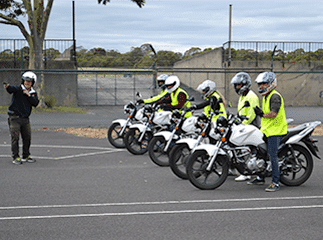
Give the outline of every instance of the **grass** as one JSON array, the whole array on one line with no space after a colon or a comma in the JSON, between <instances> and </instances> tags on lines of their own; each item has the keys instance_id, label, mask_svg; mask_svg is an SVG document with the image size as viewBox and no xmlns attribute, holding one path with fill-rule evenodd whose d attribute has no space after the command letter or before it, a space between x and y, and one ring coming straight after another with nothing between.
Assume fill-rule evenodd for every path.
<instances>
[{"instance_id":1,"label":"grass","mask_svg":"<svg viewBox=\"0 0 323 240\"><path fill-rule=\"evenodd\" d=\"M56 106L52 107L54 108L38 107L33 109L32 113L85 113L84 109L79 107L72 107ZM7 114L9 106L0 106L0 114Z\"/></svg>"}]
</instances>

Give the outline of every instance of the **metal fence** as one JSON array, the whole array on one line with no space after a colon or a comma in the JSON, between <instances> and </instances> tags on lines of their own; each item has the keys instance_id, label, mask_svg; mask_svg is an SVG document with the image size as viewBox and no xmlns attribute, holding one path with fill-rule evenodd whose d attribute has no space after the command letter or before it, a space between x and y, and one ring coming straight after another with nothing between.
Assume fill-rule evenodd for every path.
<instances>
[{"instance_id":1,"label":"metal fence","mask_svg":"<svg viewBox=\"0 0 323 240\"><path fill-rule=\"evenodd\" d=\"M78 88L78 99L77 101L79 106L93 106L116 105L123 105L131 101L135 101L137 92L140 92L144 98L148 98L155 92L153 71L78 71L78 78L77 82Z\"/></svg>"},{"instance_id":2,"label":"metal fence","mask_svg":"<svg viewBox=\"0 0 323 240\"><path fill-rule=\"evenodd\" d=\"M28 62L29 58L29 47L28 42L24 39L0 39L0 60L13 63L13 68L23 68L24 62ZM53 58L64 60L72 60L73 40L69 39L45 39L43 45L44 65L46 66L47 61L53 60Z\"/></svg>"},{"instance_id":3,"label":"metal fence","mask_svg":"<svg viewBox=\"0 0 323 240\"><path fill-rule=\"evenodd\" d=\"M323 42L291 42L269 41L230 41L223 43L223 48L225 49L224 56L224 61L228 61L235 60L232 52L234 50L243 50L249 51L248 59L246 60L250 61L252 60L257 62L261 61L261 53L272 52L276 45L276 50L274 60L278 60L283 62L288 62L288 54L293 52L293 59L301 58L305 60L310 63L314 61L319 61L323 60Z\"/></svg>"}]
</instances>

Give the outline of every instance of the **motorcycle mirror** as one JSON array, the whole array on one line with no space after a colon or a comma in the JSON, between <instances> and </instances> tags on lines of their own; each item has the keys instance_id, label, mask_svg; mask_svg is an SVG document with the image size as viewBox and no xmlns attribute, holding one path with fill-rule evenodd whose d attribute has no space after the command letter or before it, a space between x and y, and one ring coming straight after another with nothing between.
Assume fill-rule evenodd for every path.
<instances>
[{"instance_id":1,"label":"motorcycle mirror","mask_svg":"<svg viewBox=\"0 0 323 240\"><path fill-rule=\"evenodd\" d=\"M249 101L245 101L244 106L245 107L250 107L250 105Z\"/></svg>"},{"instance_id":2,"label":"motorcycle mirror","mask_svg":"<svg viewBox=\"0 0 323 240\"><path fill-rule=\"evenodd\" d=\"M219 103L223 103L223 99L221 97L216 101Z\"/></svg>"},{"instance_id":3,"label":"motorcycle mirror","mask_svg":"<svg viewBox=\"0 0 323 240\"><path fill-rule=\"evenodd\" d=\"M137 97L142 98L142 94L139 92L137 92L136 95Z\"/></svg>"}]
</instances>

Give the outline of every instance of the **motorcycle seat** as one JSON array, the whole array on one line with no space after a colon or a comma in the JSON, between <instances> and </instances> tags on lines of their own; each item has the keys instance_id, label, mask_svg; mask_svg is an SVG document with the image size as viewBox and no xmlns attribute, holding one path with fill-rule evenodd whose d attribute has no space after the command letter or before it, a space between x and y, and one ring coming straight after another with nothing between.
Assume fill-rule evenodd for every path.
<instances>
[{"instance_id":1,"label":"motorcycle seat","mask_svg":"<svg viewBox=\"0 0 323 240\"><path fill-rule=\"evenodd\" d=\"M285 135L283 135L281 142L282 143L286 142L288 139L295 135L299 133L307 127L304 125L300 125L294 128L290 128L287 130L287 134Z\"/></svg>"}]
</instances>

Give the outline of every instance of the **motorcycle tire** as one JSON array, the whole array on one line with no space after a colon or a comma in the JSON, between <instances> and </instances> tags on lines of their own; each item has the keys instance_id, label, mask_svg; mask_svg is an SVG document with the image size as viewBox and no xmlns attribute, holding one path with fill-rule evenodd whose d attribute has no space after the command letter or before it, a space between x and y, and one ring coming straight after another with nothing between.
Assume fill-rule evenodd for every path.
<instances>
[{"instance_id":1,"label":"motorcycle tire","mask_svg":"<svg viewBox=\"0 0 323 240\"><path fill-rule=\"evenodd\" d=\"M153 137L148 146L148 149L149 155L152 161L153 162L157 165L163 167L169 166L169 159L168 155L171 149L171 148L166 152L165 153L164 149L167 143L165 140L165 138L160 136L156 136L158 137Z\"/></svg>"},{"instance_id":2,"label":"motorcycle tire","mask_svg":"<svg viewBox=\"0 0 323 240\"><path fill-rule=\"evenodd\" d=\"M145 154L148 150L148 145L153 136L154 135L150 132L147 132L145 133L142 141L140 142L138 141L139 137L140 139L141 133L138 129L129 129L124 138L124 142L126 147L129 152L135 155L141 155Z\"/></svg>"},{"instance_id":3,"label":"motorcycle tire","mask_svg":"<svg viewBox=\"0 0 323 240\"><path fill-rule=\"evenodd\" d=\"M119 134L122 128L122 126L118 123L113 123L109 128L107 134L108 141L109 141L111 145L117 148L125 148L124 139L124 137L126 133L129 129L127 126L123 135L121 135Z\"/></svg>"},{"instance_id":4,"label":"motorcycle tire","mask_svg":"<svg viewBox=\"0 0 323 240\"><path fill-rule=\"evenodd\" d=\"M313 168L313 159L310 153L306 148L302 146L297 144L290 145L293 150L293 154L287 146L278 154L279 160L284 162L280 167L281 176L280 177L280 182L287 186L298 186L306 182L310 176L312 172ZM297 158L296 163L294 157L295 155Z\"/></svg>"},{"instance_id":5,"label":"motorcycle tire","mask_svg":"<svg viewBox=\"0 0 323 240\"><path fill-rule=\"evenodd\" d=\"M180 144L178 145L177 145L170 151L169 156L169 164L172 171L176 176L182 179L188 179L187 173L186 170L187 163L191 153L191 151L187 144Z\"/></svg>"},{"instance_id":6,"label":"motorcycle tire","mask_svg":"<svg viewBox=\"0 0 323 240\"><path fill-rule=\"evenodd\" d=\"M209 156L205 150L198 150L192 154L188 161L187 166L187 173L189 181L196 187L202 190L213 190L221 186L225 181L227 179L229 166L229 162L227 157L222 155L218 155L212 167L211 172L206 169L208 165L209 161Z\"/></svg>"}]
</instances>

